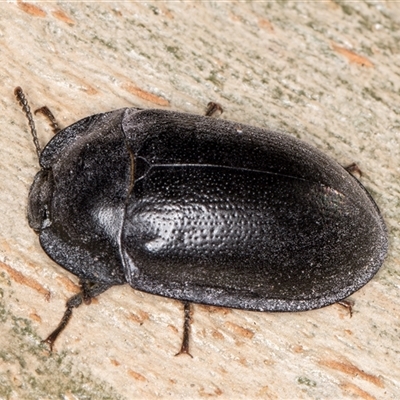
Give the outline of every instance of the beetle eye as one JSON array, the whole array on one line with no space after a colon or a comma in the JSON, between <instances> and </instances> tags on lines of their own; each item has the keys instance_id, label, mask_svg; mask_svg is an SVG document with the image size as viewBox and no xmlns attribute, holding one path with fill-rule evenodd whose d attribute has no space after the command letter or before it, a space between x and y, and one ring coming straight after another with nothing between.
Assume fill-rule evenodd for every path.
<instances>
[{"instance_id":1,"label":"beetle eye","mask_svg":"<svg viewBox=\"0 0 400 400\"><path fill-rule=\"evenodd\" d=\"M47 204L43 207L42 214L42 229L44 229L50 227L51 225L50 211L48 206Z\"/></svg>"}]
</instances>

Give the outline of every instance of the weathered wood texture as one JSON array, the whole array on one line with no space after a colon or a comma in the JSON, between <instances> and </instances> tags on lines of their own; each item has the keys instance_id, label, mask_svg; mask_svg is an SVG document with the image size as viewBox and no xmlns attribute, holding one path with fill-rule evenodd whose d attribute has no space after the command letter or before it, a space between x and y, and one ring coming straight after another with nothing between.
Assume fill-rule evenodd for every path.
<instances>
[{"instance_id":1,"label":"weathered wood texture","mask_svg":"<svg viewBox=\"0 0 400 400\"><path fill-rule=\"evenodd\" d=\"M387 1L325 2L153 2L85 3L2 3L0 14L1 139L0 174L0 399L193 399L206 397L235 398L308 399L331 398L396 399L400 392L400 249L400 76L400 3ZM320 148L344 165L356 161L363 172L362 182L375 197L387 222L390 236L390 253L382 269L370 283L351 298L356 302L352 319L340 306L296 314L250 312L195 306L192 330L192 359L186 356L174 357L181 343L182 307L178 302L137 292L127 286L112 288L91 305L78 308L69 326L56 343L56 352L50 356L40 341L58 324L67 298L77 291L77 280L46 257L26 219L27 192L39 166L25 119L12 93L17 84L25 89L33 108L48 105L64 127L87 115L127 106L158 107L201 114L210 99L224 105L223 118L286 131ZM45 119L36 118L42 145L53 135Z\"/></svg>"}]
</instances>

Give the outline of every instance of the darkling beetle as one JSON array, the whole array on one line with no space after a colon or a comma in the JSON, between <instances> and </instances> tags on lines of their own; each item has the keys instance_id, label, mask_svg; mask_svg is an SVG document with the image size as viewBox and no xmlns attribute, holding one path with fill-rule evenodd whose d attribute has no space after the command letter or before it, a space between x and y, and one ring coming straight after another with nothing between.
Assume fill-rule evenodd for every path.
<instances>
[{"instance_id":1,"label":"darkling beetle","mask_svg":"<svg viewBox=\"0 0 400 400\"><path fill-rule=\"evenodd\" d=\"M97 296L112 286L128 283L135 289L180 300L184 303L184 335L180 353L189 353L190 302L257 311L302 311L319 308L341 301L365 285L378 271L386 255L388 244L386 227L376 204L368 192L350 172L315 148L289 135L210 117L221 109L214 102L210 104L205 116L151 109L126 108L89 116L61 130L47 107L39 110L49 118L56 134L43 150L39 146L32 115L22 90L18 87L15 94L27 116L41 166L30 189L28 212L29 224L39 235L42 248L54 261L80 279L81 292L67 300L65 313L59 325L45 341L52 347L57 337L69 321L73 309Z\"/></svg>"}]
</instances>

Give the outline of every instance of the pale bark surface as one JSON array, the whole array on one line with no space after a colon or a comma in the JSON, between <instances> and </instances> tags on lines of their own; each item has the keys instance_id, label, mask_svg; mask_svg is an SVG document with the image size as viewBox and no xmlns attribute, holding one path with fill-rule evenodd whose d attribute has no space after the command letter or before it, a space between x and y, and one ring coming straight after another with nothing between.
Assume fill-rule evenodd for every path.
<instances>
[{"instance_id":1,"label":"pale bark surface","mask_svg":"<svg viewBox=\"0 0 400 400\"><path fill-rule=\"evenodd\" d=\"M400 105L400 4L395 2L216 2L153 2L141 3L2 3L0 14L0 125L0 186L0 399L195 399L200 398L335 399L339 398L396 399L400 392L399 344L400 320ZM18 84L25 89L33 109L47 104L64 127L88 115L128 106L157 107L202 114L208 101L217 101L225 107L223 118L288 132L314 145L344 165L356 162L364 173L361 180L377 202L388 225L390 244L388 259L375 278L351 298L356 302L352 319L340 305L303 313L263 313L195 306L192 328L192 357L173 357L180 345L182 328L182 308L179 302L138 292L126 286L109 289L91 307L83 306L75 311L72 321L57 342L52 356L40 342L57 324L63 314L65 301L77 291L77 279L46 257L26 220L27 193L39 165L24 116L14 98L13 91ZM52 137L51 129L42 117L36 119L42 145Z\"/></svg>"}]
</instances>

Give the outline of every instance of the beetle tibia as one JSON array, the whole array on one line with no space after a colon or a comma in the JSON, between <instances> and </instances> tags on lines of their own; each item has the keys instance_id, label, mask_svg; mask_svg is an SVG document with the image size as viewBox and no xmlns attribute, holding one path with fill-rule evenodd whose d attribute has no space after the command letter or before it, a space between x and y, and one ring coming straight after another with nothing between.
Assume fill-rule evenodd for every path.
<instances>
[{"instance_id":1,"label":"beetle tibia","mask_svg":"<svg viewBox=\"0 0 400 400\"><path fill-rule=\"evenodd\" d=\"M183 332L183 336L182 343L180 351L176 354L174 355L177 356L182 354L186 354L193 358L189 351L190 333L191 315L191 311L190 302L185 301L187 302L183 302L184 308L184 317Z\"/></svg>"},{"instance_id":2,"label":"beetle tibia","mask_svg":"<svg viewBox=\"0 0 400 400\"><path fill-rule=\"evenodd\" d=\"M64 330L68 323L72 315L72 310L80 306L83 302L88 305L91 303L91 299L97 296L109 288L111 284L105 284L101 282L94 283L90 281L84 280L80 281L82 291L68 299L65 312L58 326L42 343L47 343L52 351L54 344L60 333Z\"/></svg>"}]
</instances>

